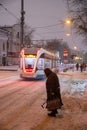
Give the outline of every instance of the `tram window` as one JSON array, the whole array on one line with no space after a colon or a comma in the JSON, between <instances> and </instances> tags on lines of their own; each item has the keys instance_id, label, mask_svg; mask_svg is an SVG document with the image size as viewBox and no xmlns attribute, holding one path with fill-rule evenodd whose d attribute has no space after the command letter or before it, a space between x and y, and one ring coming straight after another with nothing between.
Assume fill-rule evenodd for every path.
<instances>
[{"instance_id":1,"label":"tram window","mask_svg":"<svg viewBox=\"0 0 87 130\"><path fill-rule=\"evenodd\" d=\"M37 69L39 70L43 70L44 68L44 59L43 58L39 58L37 65Z\"/></svg>"},{"instance_id":2,"label":"tram window","mask_svg":"<svg viewBox=\"0 0 87 130\"><path fill-rule=\"evenodd\" d=\"M34 68L35 58L25 58L25 68L28 69L32 68L33 69Z\"/></svg>"},{"instance_id":3,"label":"tram window","mask_svg":"<svg viewBox=\"0 0 87 130\"><path fill-rule=\"evenodd\" d=\"M51 61L52 63L51 59L46 59L45 57L45 68L51 68L51 63L52 65Z\"/></svg>"}]
</instances>

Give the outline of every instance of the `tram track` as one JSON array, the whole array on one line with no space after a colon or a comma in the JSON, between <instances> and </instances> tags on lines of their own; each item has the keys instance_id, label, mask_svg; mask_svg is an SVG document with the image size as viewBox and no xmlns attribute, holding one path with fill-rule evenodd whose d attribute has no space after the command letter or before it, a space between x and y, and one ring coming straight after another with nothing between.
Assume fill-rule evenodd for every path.
<instances>
[{"instance_id":1,"label":"tram track","mask_svg":"<svg viewBox=\"0 0 87 130\"><path fill-rule=\"evenodd\" d=\"M8 100L9 95L11 99L12 94L13 95L15 95L15 93L18 94L25 90L29 87L33 85L34 84L36 84L34 82L27 84L25 84L26 83L21 81L17 81L13 83L11 83L9 84L1 87L0 90L0 94L1 92L0 96L0 100L1 102L3 98L3 101L5 98L5 101ZM24 83L25 85L23 86Z\"/></svg>"},{"instance_id":2,"label":"tram track","mask_svg":"<svg viewBox=\"0 0 87 130\"><path fill-rule=\"evenodd\" d=\"M20 100L20 103L23 98L27 99L26 98L26 97L32 95L33 91L35 93L36 90L37 92L37 88L33 87L39 83L37 82L38 83L34 82L30 82L26 84L23 80L23 82L20 82L19 85L17 81L14 85L13 83L13 86L10 86L10 90L9 88L7 92L6 88L3 88L2 92L0 88L0 94L1 92L0 97L0 104L1 108L0 106L0 112L4 112L2 111L8 109L8 107L15 104L16 106L19 102ZM22 85L25 84L24 86ZM32 90L31 88L32 85ZM4 91L6 92L3 92Z\"/></svg>"},{"instance_id":3,"label":"tram track","mask_svg":"<svg viewBox=\"0 0 87 130\"><path fill-rule=\"evenodd\" d=\"M23 115L27 113L35 102L37 101L41 94L41 96L42 96L44 92L42 88L43 86L42 80L41 82L39 81L33 82L19 81L21 82L16 81L11 87L11 83L7 88L6 85L4 89L4 87L0 89L0 90L5 91L8 87L11 88L12 88L9 93L9 90L7 91L3 94L2 95L0 98L0 121L3 122L4 126L8 126L13 127L15 123L17 123L20 118L20 114L23 118ZM40 84L38 87L38 82L39 82L41 83Z\"/></svg>"}]
</instances>

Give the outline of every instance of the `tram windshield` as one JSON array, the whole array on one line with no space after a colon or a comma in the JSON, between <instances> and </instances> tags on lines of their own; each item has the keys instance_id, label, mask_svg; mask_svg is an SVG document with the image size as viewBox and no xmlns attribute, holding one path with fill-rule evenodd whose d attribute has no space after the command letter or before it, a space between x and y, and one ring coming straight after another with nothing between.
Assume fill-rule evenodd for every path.
<instances>
[{"instance_id":1,"label":"tram windshield","mask_svg":"<svg viewBox=\"0 0 87 130\"><path fill-rule=\"evenodd\" d=\"M34 67L35 59L37 58L25 58L25 69L33 69Z\"/></svg>"},{"instance_id":2,"label":"tram windshield","mask_svg":"<svg viewBox=\"0 0 87 130\"><path fill-rule=\"evenodd\" d=\"M24 60L25 64L25 69L33 69L34 67L35 62L36 58L36 56L34 55L25 55L25 62Z\"/></svg>"}]
</instances>

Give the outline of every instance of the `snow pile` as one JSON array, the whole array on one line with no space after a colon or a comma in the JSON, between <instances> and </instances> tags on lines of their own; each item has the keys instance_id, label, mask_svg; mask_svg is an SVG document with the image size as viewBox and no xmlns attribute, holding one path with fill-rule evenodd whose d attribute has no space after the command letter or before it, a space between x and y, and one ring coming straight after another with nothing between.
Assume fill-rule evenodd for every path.
<instances>
[{"instance_id":1,"label":"snow pile","mask_svg":"<svg viewBox=\"0 0 87 130\"><path fill-rule=\"evenodd\" d=\"M61 86L61 91L62 95L72 96L79 95L77 96L82 95L86 88L87 84L87 80L77 79L71 79L73 80L69 79L63 79L59 81L61 82L60 83L62 87Z\"/></svg>"}]
</instances>

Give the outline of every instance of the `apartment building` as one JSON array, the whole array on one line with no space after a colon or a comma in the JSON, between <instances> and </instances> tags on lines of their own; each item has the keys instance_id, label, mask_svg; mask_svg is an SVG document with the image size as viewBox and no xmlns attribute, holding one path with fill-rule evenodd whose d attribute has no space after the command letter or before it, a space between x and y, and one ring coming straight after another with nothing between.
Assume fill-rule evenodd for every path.
<instances>
[{"instance_id":1,"label":"apartment building","mask_svg":"<svg viewBox=\"0 0 87 130\"><path fill-rule=\"evenodd\" d=\"M0 65L12 65L19 64L19 60L20 46L20 25L18 24L16 24L12 26L6 26L0 27Z\"/></svg>"}]
</instances>

